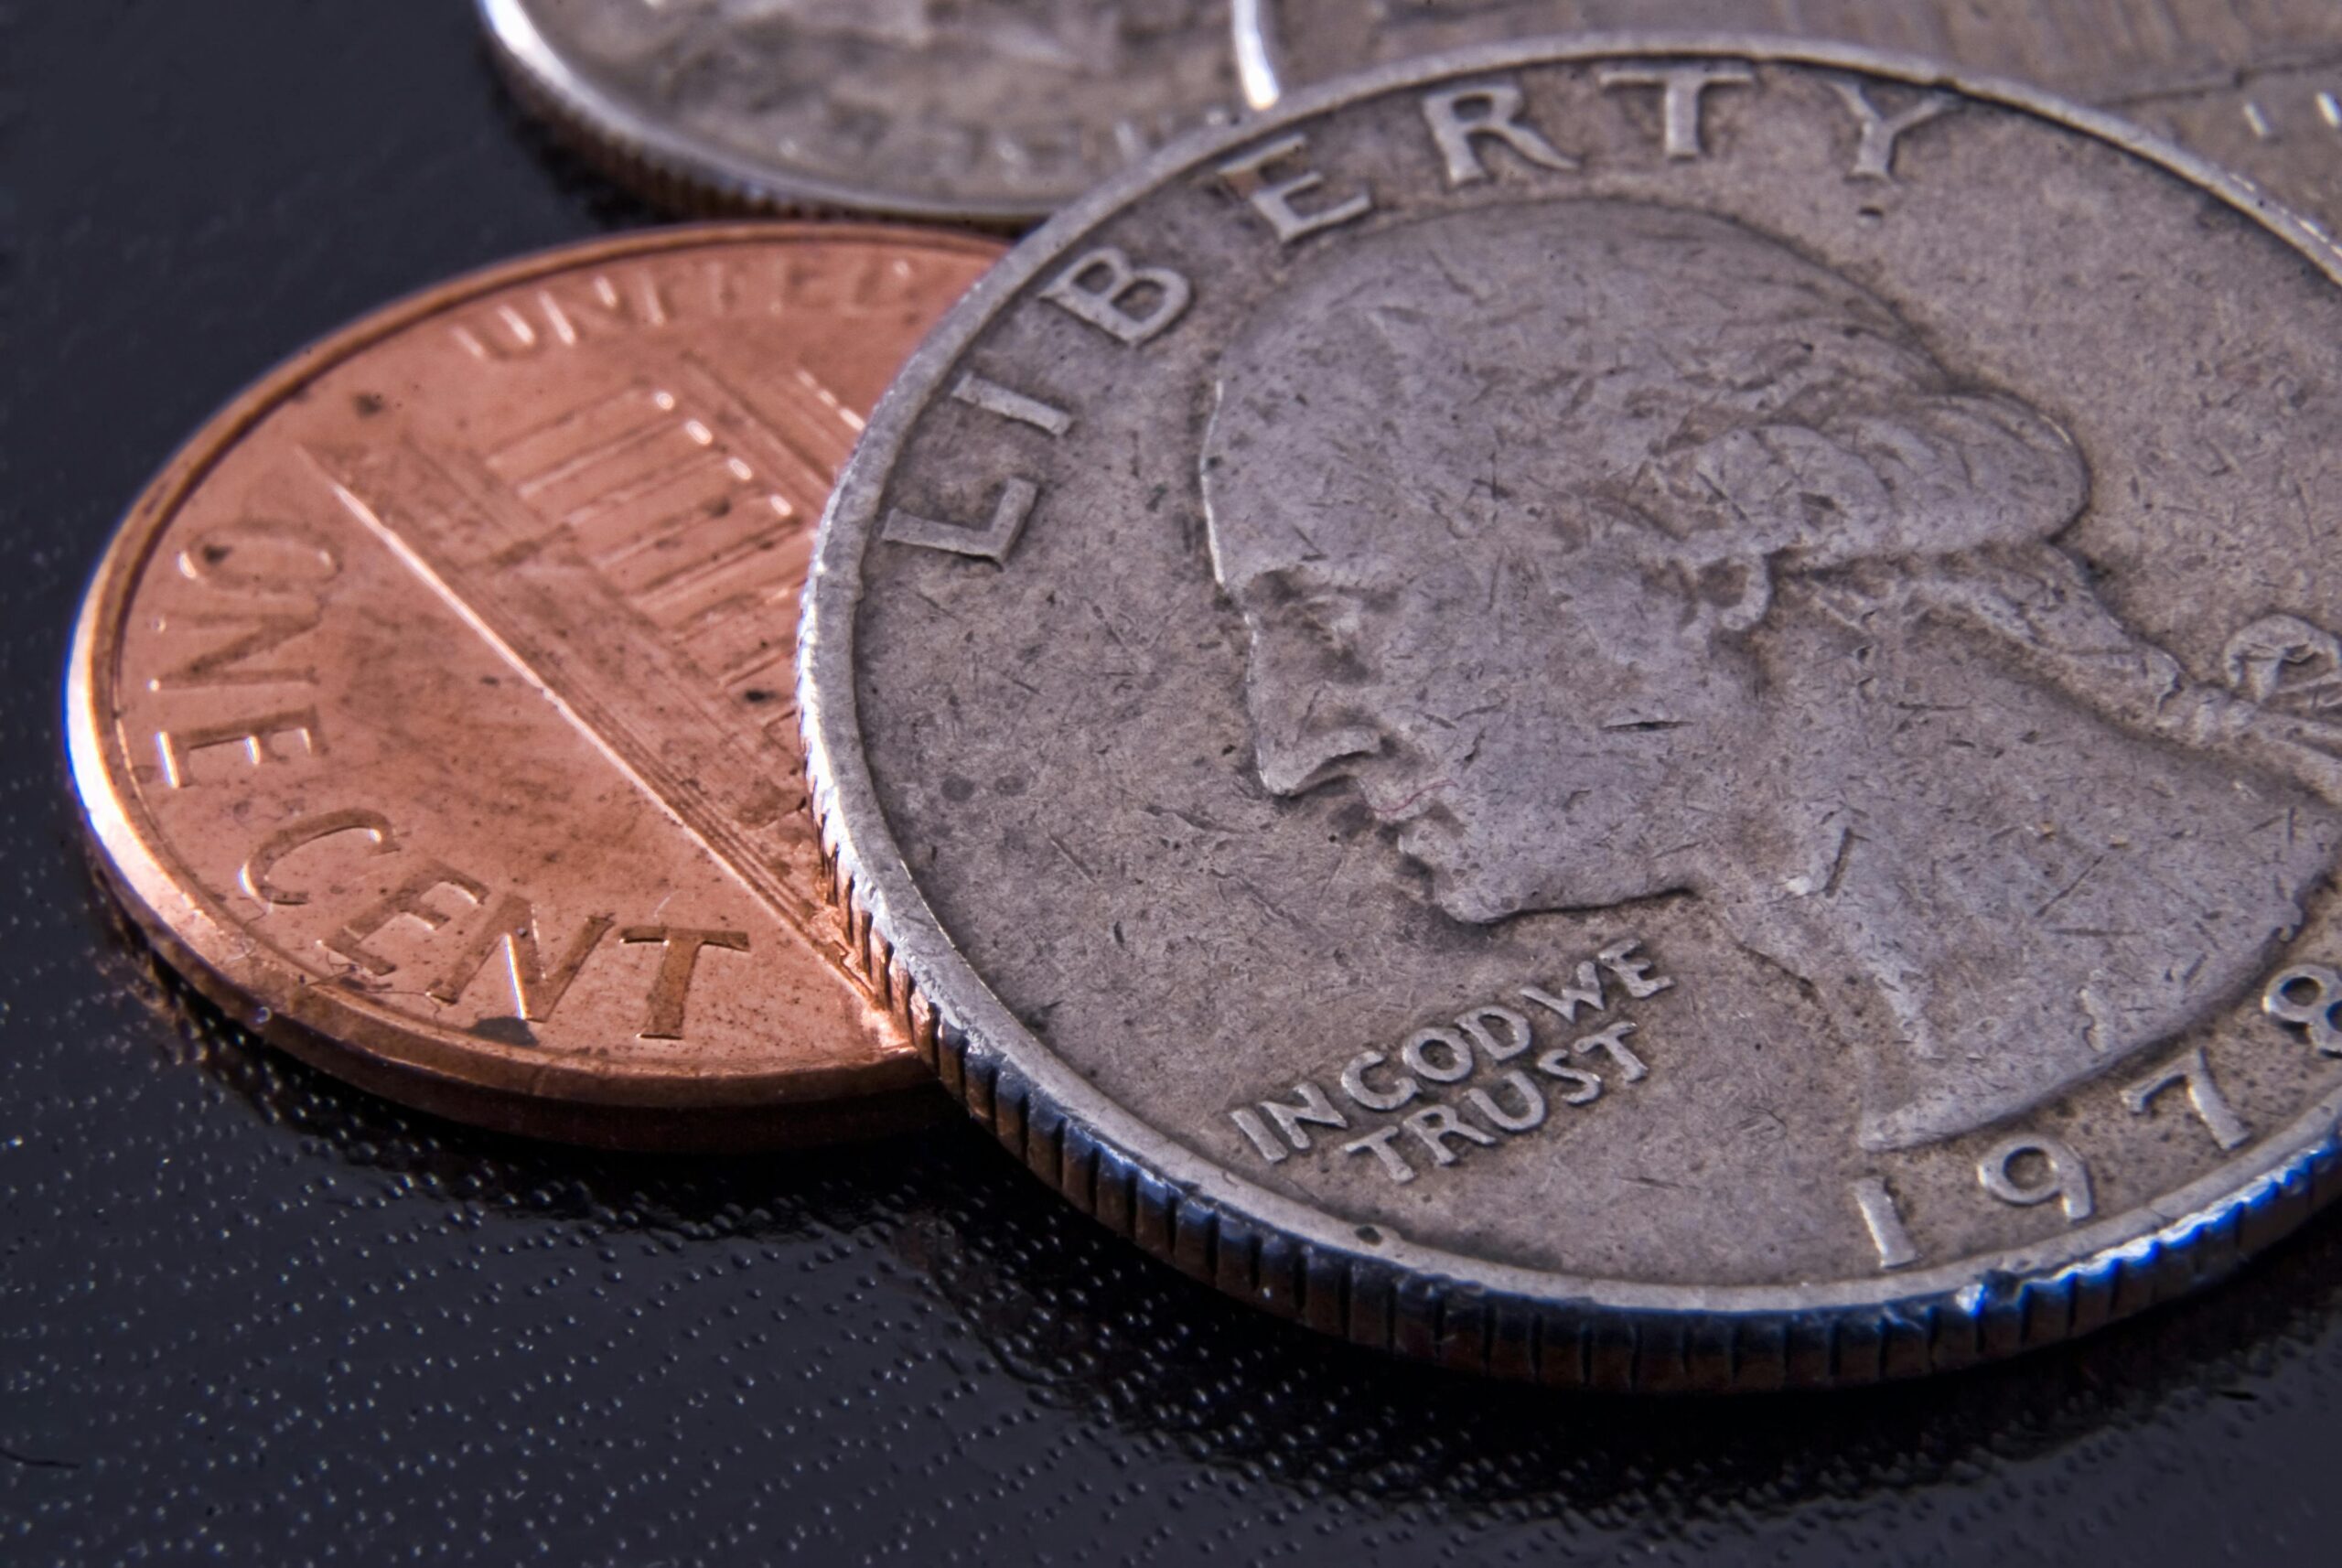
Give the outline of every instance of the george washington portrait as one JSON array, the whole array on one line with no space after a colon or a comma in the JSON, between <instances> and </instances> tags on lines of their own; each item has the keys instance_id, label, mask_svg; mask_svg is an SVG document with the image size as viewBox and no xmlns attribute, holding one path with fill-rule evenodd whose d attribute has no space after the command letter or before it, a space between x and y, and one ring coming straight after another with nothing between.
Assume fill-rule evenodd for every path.
<instances>
[{"instance_id":1,"label":"george washington portrait","mask_svg":"<svg viewBox=\"0 0 2342 1568\"><path fill-rule=\"evenodd\" d=\"M1224 357L1201 461L1212 572L1243 620L1252 768L1272 796L1355 790L1392 847L1393 891L1414 886L1467 926L1690 897L1755 961L1792 976L1827 1017L1859 1099L1865 1147L1913 1148L2012 1116L2208 1021L2262 979L2327 878L2342 831L2335 639L2283 615L2236 630L2216 667L2196 671L2127 627L2064 535L2093 505L2090 464L2050 412L1971 375L1866 288L1761 232L1722 219L1637 203L1584 200L1482 209L1393 226L1320 253L1258 308Z\"/></svg>"}]
</instances>

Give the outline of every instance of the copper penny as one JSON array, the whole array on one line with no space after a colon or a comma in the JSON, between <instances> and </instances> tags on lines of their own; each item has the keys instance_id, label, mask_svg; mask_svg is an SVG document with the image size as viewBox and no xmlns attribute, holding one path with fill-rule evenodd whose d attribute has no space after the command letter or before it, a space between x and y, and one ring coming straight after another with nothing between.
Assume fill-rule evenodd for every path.
<instances>
[{"instance_id":1,"label":"copper penny","mask_svg":"<svg viewBox=\"0 0 2342 1568\"><path fill-rule=\"evenodd\" d=\"M385 309L295 358L211 420L134 504L98 571L78 626L67 687L72 772L102 865L131 916L196 984L275 1044L354 1083L435 1113L529 1134L628 1147L732 1147L880 1132L927 1112L927 1073L824 912L821 848L805 811L790 662L812 528L871 404L927 328L1001 253L989 240L882 227L763 224L674 229L575 246L463 278Z\"/></svg>"}]
</instances>

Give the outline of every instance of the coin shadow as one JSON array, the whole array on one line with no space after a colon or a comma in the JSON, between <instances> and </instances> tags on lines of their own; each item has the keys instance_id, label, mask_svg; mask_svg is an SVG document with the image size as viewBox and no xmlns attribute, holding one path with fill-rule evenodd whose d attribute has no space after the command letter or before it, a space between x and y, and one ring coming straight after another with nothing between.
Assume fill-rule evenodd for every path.
<instances>
[{"instance_id":1,"label":"coin shadow","mask_svg":"<svg viewBox=\"0 0 2342 1568\"><path fill-rule=\"evenodd\" d=\"M193 1069L259 1122L345 1167L382 1176L390 1197L474 1206L489 1213L693 1240L787 1239L829 1230L884 1226L897 1197L876 1175L918 1163L907 1151L913 1135L897 1135L836 1147L747 1155L641 1154L564 1145L464 1124L405 1107L349 1085L271 1045L180 976L144 938L92 870L92 908L104 929L97 947L112 980L158 1019L155 1047L174 1067Z\"/></svg>"},{"instance_id":2,"label":"coin shadow","mask_svg":"<svg viewBox=\"0 0 2342 1568\"><path fill-rule=\"evenodd\" d=\"M964 1212L917 1215L902 1241L922 1276L1038 1399L1089 1411L1198 1460L1299 1491L1475 1516L1692 1521L1784 1513L1823 1498L1842 1500L1961 1479L2005 1464L2045 1458L2080 1442L2166 1421L2176 1408L2213 1401L2250 1402L2330 1337L2342 1300L2342 1215L2325 1214L2221 1284L2076 1341L1979 1369L1899 1384L1844 1391L1726 1396L1603 1394L1503 1383L1366 1351L1269 1318L1147 1258L1054 1200L1004 1159L990 1162L1032 1193L999 1193L962 1175L972 1199Z\"/></svg>"},{"instance_id":3,"label":"coin shadow","mask_svg":"<svg viewBox=\"0 0 2342 1568\"><path fill-rule=\"evenodd\" d=\"M2246 1402L2326 1337L2342 1301L2342 1217L2323 1216L2223 1284L2073 1343L1945 1378L1864 1390L1704 1399L1574 1393L1491 1382L1357 1348L1264 1316L1141 1254L1056 1199L971 1122L874 1144L747 1157L630 1155L557 1147L446 1122L352 1090L267 1046L176 977L133 932L117 927L111 945L124 978L171 1023L163 1047L174 1062L197 1069L263 1122L346 1165L383 1176L392 1197L703 1243L854 1233L894 1257L908 1287L932 1297L994 1363L1040 1403L1111 1424L1139 1444L1296 1493L1484 1520L1681 1522L1781 1514L1811 1504L1961 1479L2165 1418L2174 1407L2217 1400Z\"/></svg>"}]
</instances>

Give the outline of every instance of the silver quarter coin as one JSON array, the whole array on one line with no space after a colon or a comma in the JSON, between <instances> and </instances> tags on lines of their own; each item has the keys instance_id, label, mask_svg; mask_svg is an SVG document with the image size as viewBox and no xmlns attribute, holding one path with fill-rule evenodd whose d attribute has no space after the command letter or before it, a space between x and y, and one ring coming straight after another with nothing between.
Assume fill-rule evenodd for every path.
<instances>
[{"instance_id":1,"label":"silver quarter coin","mask_svg":"<svg viewBox=\"0 0 2342 1568\"><path fill-rule=\"evenodd\" d=\"M1237 95L1223 0L478 0L499 60L521 93L619 177L685 204L856 210L1003 223L1033 221L1180 131L1228 118Z\"/></svg>"},{"instance_id":2,"label":"silver quarter coin","mask_svg":"<svg viewBox=\"0 0 2342 1568\"><path fill-rule=\"evenodd\" d=\"M1263 107L1282 91L1376 63L1531 35L1631 27L1720 29L1822 38L1917 54L2033 82L2120 113L2248 177L2330 228L2342 224L2342 6L2326 0L1233 0L1247 96Z\"/></svg>"},{"instance_id":3,"label":"silver quarter coin","mask_svg":"<svg viewBox=\"0 0 2342 1568\"><path fill-rule=\"evenodd\" d=\"M2220 1273L2331 1195L2342 1094L2342 936L2331 876L2342 842L2342 257L2246 188L2112 118L1906 58L1725 38L1495 48L1382 70L1300 96L1262 124L1180 147L1072 209L977 285L882 403L822 525L800 664L817 805L865 940L952 1089L1044 1179L1151 1251L1267 1308L1373 1346L1553 1382L1709 1389L1870 1381L2059 1340Z\"/></svg>"}]
</instances>

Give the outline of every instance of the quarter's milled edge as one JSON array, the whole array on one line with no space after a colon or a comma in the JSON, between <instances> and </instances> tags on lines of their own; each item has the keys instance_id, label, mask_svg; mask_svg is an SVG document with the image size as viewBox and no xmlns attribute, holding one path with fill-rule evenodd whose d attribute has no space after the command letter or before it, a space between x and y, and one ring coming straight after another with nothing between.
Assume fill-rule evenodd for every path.
<instances>
[{"instance_id":1,"label":"quarter's milled edge","mask_svg":"<svg viewBox=\"0 0 2342 1568\"><path fill-rule=\"evenodd\" d=\"M691 214L786 217L843 216L979 225L1013 232L1044 219L1048 207L1016 200L942 200L848 186L805 172L759 165L677 131L607 93L573 68L552 45L521 0L475 0L486 45L497 70L526 109L543 118L559 138L608 177L656 203Z\"/></svg>"},{"instance_id":2,"label":"quarter's milled edge","mask_svg":"<svg viewBox=\"0 0 2342 1568\"><path fill-rule=\"evenodd\" d=\"M456 1053L389 1053L345 1044L346 1036L375 1036L386 1026L324 984L298 983L283 995L258 996L231 965L235 931L209 896L177 877L121 767L109 650L156 540L224 457L288 401L353 358L462 304L581 266L730 246L886 242L993 259L1001 242L964 231L911 228L874 220L826 225L734 221L661 228L564 244L470 271L397 298L296 350L237 392L199 424L155 471L115 527L80 600L60 691L69 778L96 876L119 911L191 988L271 1045L334 1077L436 1115L529 1136L631 1150L725 1152L884 1134L929 1123L936 1099L919 1063L899 1052L875 1067L623 1084L548 1061L524 1094ZM830 962L848 984L863 983L849 963Z\"/></svg>"},{"instance_id":3,"label":"quarter's milled edge","mask_svg":"<svg viewBox=\"0 0 2342 1568\"><path fill-rule=\"evenodd\" d=\"M1013 1157L1080 1211L1183 1273L1289 1321L1373 1350L1408 1355L1456 1369L1570 1388L1655 1392L1754 1392L1859 1386L1959 1369L2075 1337L2214 1283L2296 1229L2342 1190L2342 1103L2332 1098L2303 1121L2324 1125L2323 1137L2227 1197L2039 1277L1915 1293L1873 1305L1795 1308L1617 1308L1593 1297L1558 1306L1528 1294L1496 1294L1394 1261L1288 1237L1164 1175L1040 1089L935 1010L887 936L830 789L817 771L812 794L831 894L858 962L946 1090Z\"/></svg>"},{"instance_id":4,"label":"quarter's milled edge","mask_svg":"<svg viewBox=\"0 0 2342 1568\"><path fill-rule=\"evenodd\" d=\"M837 909L866 972L949 1093L1019 1162L1080 1211L1188 1276L1295 1323L1370 1349L1434 1360L1450 1369L1572 1388L1660 1392L1748 1392L1856 1386L1964 1368L2090 1332L2218 1280L2297 1228L2336 1196L2342 1165L2341 1107L2329 1101L2306 1120L2324 1122L2325 1136L2226 1199L2040 1277L1911 1294L1873 1305L1807 1309L1620 1310L1594 1299L1555 1306L1529 1295L1493 1294L1394 1262L1284 1236L1166 1176L1044 1092L962 1029L940 1017L886 936L828 790L817 780L813 804Z\"/></svg>"},{"instance_id":5,"label":"quarter's milled edge","mask_svg":"<svg viewBox=\"0 0 2342 1568\"><path fill-rule=\"evenodd\" d=\"M997 313L1090 227L1159 184L1314 116L1401 88L1488 71L1614 58L1707 57L1845 70L1907 85L1946 88L2097 139L2160 167L2255 220L2342 287L2342 252L2325 233L2245 181L2118 117L2070 103L2032 86L1879 51L1767 36L1667 33L1492 45L1393 64L1298 91L1261 119L1176 143L1060 211L982 281L933 330L879 403L822 517L803 603L797 674L811 796L833 895L865 972L919 1037L943 1084L1015 1156L1080 1209L1185 1273L1307 1326L1367 1346L1502 1376L1611 1390L1720 1391L1856 1385L1950 1369L2070 1338L2221 1278L2342 1193L2342 1090L2327 1096L2249 1155L2145 1208L2080 1228L2061 1242L1887 1276L1868 1287L1644 1287L1509 1267L1477 1266L1507 1284L1493 1291L1457 1278L1455 1255L1377 1235L1368 1252L1327 1217L1237 1177L1101 1097L1013 1016L951 943L897 848L861 747L853 652L864 555L890 469L926 403ZM1021 1069L998 1042L1022 1037L1038 1059ZM1136 1154L1145 1141L1172 1145L1167 1157Z\"/></svg>"}]
</instances>

